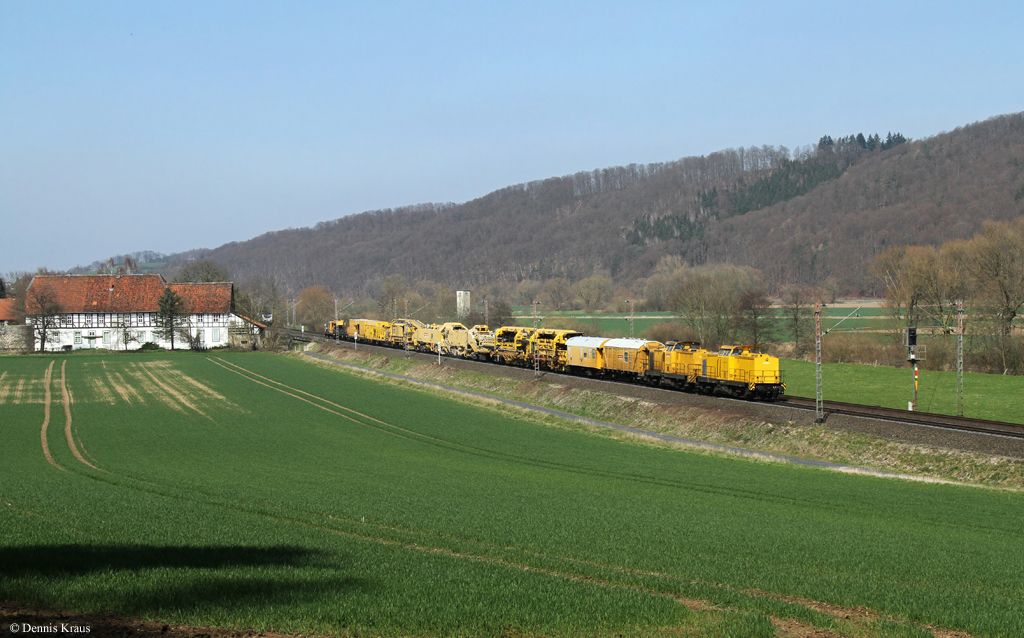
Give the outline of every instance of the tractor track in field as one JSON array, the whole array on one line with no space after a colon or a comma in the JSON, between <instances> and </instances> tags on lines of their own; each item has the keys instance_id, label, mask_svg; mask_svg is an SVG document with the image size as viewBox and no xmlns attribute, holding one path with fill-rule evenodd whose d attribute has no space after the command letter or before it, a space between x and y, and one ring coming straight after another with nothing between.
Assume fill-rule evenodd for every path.
<instances>
[{"instance_id":1,"label":"tractor track in field","mask_svg":"<svg viewBox=\"0 0 1024 638\"><path fill-rule=\"evenodd\" d=\"M72 416L70 408L70 397L66 383L66 366L67 360L62 360L61 373L61 381L62 403L65 415L65 437L68 445L75 458L82 463L97 471L99 469L83 457L75 442L72 430Z\"/></svg>"},{"instance_id":2,"label":"tractor track in field","mask_svg":"<svg viewBox=\"0 0 1024 638\"><path fill-rule=\"evenodd\" d=\"M171 386L159 380L145 364L141 364L143 372L148 375L154 384L165 392L180 404L194 411L204 417L212 421L214 420L195 405L183 394ZM178 406L179 411L183 411Z\"/></svg>"},{"instance_id":3,"label":"tractor track in field","mask_svg":"<svg viewBox=\"0 0 1024 638\"><path fill-rule=\"evenodd\" d=\"M55 362L51 361L44 375L44 419L41 428L40 436L42 449L44 456L48 462L59 470L66 471L65 469L56 463L51 454L48 443L47 434L49 423L51 416L51 393L52 371Z\"/></svg>"}]
</instances>

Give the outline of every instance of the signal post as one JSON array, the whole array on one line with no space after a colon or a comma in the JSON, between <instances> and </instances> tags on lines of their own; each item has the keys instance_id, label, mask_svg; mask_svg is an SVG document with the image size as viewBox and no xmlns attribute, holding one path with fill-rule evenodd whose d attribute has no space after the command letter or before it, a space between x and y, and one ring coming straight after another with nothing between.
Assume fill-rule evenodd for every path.
<instances>
[{"instance_id":1,"label":"signal post","mask_svg":"<svg viewBox=\"0 0 1024 638\"><path fill-rule=\"evenodd\" d=\"M905 345L908 349L908 361L912 364L913 372L913 387L912 400L908 406L909 411L917 411L917 401L919 377L918 362L926 360L926 346L917 344L917 327L908 327L905 336Z\"/></svg>"}]
</instances>

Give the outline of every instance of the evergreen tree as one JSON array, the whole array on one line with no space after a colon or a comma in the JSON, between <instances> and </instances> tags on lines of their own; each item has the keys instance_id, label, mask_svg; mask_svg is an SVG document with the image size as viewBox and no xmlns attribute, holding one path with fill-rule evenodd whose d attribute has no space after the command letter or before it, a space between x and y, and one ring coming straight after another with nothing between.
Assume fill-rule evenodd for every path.
<instances>
[{"instance_id":1,"label":"evergreen tree","mask_svg":"<svg viewBox=\"0 0 1024 638\"><path fill-rule=\"evenodd\" d=\"M4 282L2 278L0 278L0 299L3 299L7 297L6 290Z\"/></svg>"},{"instance_id":2,"label":"evergreen tree","mask_svg":"<svg viewBox=\"0 0 1024 638\"><path fill-rule=\"evenodd\" d=\"M154 320L158 328L157 333L161 338L170 341L172 351L174 348L175 335L180 331L187 321L187 308L184 300L168 286L158 301L158 311Z\"/></svg>"},{"instance_id":3,"label":"evergreen tree","mask_svg":"<svg viewBox=\"0 0 1024 638\"><path fill-rule=\"evenodd\" d=\"M885 140L881 144L881 150L887 150L901 144L905 143L907 140L902 134L897 132L896 134L889 132Z\"/></svg>"}]
</instances>

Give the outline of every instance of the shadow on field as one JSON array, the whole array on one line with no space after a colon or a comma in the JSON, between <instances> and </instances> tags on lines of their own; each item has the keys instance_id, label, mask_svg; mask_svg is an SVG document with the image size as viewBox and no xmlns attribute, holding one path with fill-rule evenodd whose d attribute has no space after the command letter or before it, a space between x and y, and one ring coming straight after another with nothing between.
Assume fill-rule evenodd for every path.
<instances>
[{"instance_id":1,"label":"shadow on field","mask_svg":"<svg viewBox=\"0 0 1024 638\"><path fill-rule=\"evenodd\" d=\"M75 545L0 547L0 599L49 606L59 605L71 609L104 609L115 613L150 617L193 612L225 611L297 604L313 600L369 591L373 587L367 579L348 576L336 553L327 553L296 547L95 545Z\"/></svg>"},{"instance_id":2,"label":"shadow on field","mask_svg":"<svg viewBox=\"0 0 1024 638\"><path fill-rule=\"evenodd\" d=\"M192 568L209 569L246 566L301 566L310 563L320 553L303 548L287 546L261 547L235 546L158 546L136 545L95 545L74 544L70 545L47 545L12 547L0 547L0 561L3 576L19 576L31 573L37 575L79 575L97 571L136 570L160 568Z\"/></svg>"}]
</instances>

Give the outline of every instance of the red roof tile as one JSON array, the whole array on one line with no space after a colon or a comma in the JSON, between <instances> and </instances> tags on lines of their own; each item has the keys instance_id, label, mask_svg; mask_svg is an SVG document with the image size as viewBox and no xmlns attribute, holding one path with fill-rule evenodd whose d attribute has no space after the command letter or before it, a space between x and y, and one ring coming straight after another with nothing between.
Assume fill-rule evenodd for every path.
<instances>
[{"instance_id":1,"label":"red roof tile","mask_svg":"<svg viewBox=\"0 0 1024 638\"><path fill-rule=\"evenodd\" d=\"M154 312L158 310L158 301L165 288L163 278L158 275L71 275L67 276L39 276L34 278L27 291L26 298L26 314L33 314L38 310L40 301L44 299L55 301L64 313Z\"/></svg>"},{"instance_id":2,"label":"red roof tile","mask_svg":"<svg viewBox=\"0 0 1024 638\"><path fill-rule=\"evenodd\" d=\"M0 300L0 321L19 321L19 317L15 311L15 299L12 297L8 297Z\"/></svg>"},{"instance_id":3,"label":"red roof tile","mask_svg":"<svg viewBox=\"0 0 1024 638\"><path fill-rule=\"evenodd\" d=\"M167 286L178 294L185 302L190 313L230 313L232 309L233 284L229 282L213 282L209 283L172 283Z\"/></svg>"},{"instance_id":4,"label":"red roof tile","mask_svg":"<svg viewBox=\"0 0 1024 638\"><path fill-rule=\"evenodd\" d=\"M27 314L36 314L41 302L56 302L63 313L92 313L155 312L159 310L159 300L167 287L173 290L185 301L188 313L226 314L233 311L233 284L229 282L199 283L176 283L166 284L160 275L69 275L65 276L39 276L34 278L27 291Z\"/></svg>"}]
</instances>

